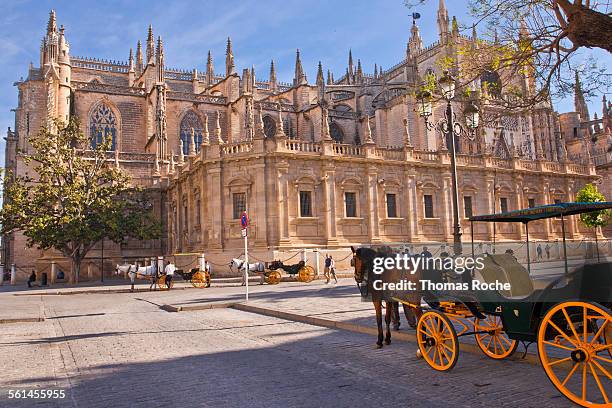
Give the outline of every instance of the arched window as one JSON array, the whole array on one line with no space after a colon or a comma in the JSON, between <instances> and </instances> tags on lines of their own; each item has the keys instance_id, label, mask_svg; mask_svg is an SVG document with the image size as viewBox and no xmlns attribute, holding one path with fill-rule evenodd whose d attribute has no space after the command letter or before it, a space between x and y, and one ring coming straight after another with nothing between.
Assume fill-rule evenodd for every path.
<instances>
[{"instance_id":1,"label":"arched window","mask_svg":"<svg viewBox=\"0 0 612 408\"><path fill-rule=\"evenodd\" d=\"M104 140L111 138L111 150L115 150L117 131L117 121L115 116L110 107L103 103L101 103L95 108L90 117L90 141L92 149L95 149L98 145L102 144Z\"/></svg>"},{"instance_id":2,"label":"arched window","mask_svg":"<svg viewBox=\"0 0 612 408\"><path fill-rule=\"evenodd\" d=\"M480 79L482 86L486 86L488 88L488 92L492 95L496 97L501 97L502 87L501 79L499 75L496 71L492 70L485 70L481 75Z\"/></svg>"},{"instance_id":3,"label":"arched window","mask_svg":"<svg viewBox=\"0 0 612 408\"><path fill-rule=\"evenodd\" d=\"M330 135L333 140L337 143L343 143L344 141L344 135L342 130L338 124L334 123L330 123L329 127L330 131Z\"/></svg>"},{"instance_id":4,"label":"arched window","mask_svg":"<svg viewBox=\"0 0 612 408\"><path fill-rule=\"evenodd\" d=\"M285 134L291 139L295 138L295 135L293 127L293 123L292 118L288 116L284 118L283 122L283 126Z\"/></svg>"},{"instance_id":5,"label":"arched window","mask_svg":"<svg viewBox=\"0 0 612 408\"><path fill-rule=\"evenodd\" d=\"M263 117L264 131L264 133L266 137L272 137L275 135L276 131L276 122L271 116L267 115Z\"/></svg>"},{"instance_id":6,"label":"arched window","mask_svg":"<svg viewBox=\"0 0 612 408\"><path fill-rule=\"evenodd\" d=\"M180 138L183 142L183 154L188 155L190 150L191 136L192 128L194 131L195 151L199 152L202 141L203 126L198 115L194 111L190 110L183 116L181 121L180 128Z\"/></svg>"}]
</instances>

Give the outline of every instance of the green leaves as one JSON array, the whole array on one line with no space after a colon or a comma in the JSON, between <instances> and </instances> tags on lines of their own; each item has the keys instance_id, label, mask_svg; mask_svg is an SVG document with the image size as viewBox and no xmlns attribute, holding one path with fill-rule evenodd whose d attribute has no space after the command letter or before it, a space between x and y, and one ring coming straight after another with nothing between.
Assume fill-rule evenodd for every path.
<instances>
[{"instance_id":1,"label":"green leaves","mask_svg":"<svg viewBox=\"0 0 612 408\"><path fill-rule=\"evenodd\" d=\"M55 248L78 263L96 243L105 237L119 243L128 237L140 239L154 239L160 237L160 227L153 214L147 197L143 191L131 187L129 176L115 167L108 151L111 147L111 139L107 140L92 150L88 139L80 130L79 121L73 117L68 124L56 120L51 128L44 128L28 141L32 147L30 152L22 152L22 157L33 171L34 177L17 176L10 174L5 175L5 202L0 214L2 233L21 231L27 238L28 245L44 249Z\"/></svg>"},{"instance_id":2,"label":"green leaves","mask_svg":"<svg viewBox=\"0 0 612 408\"><path fill-rule=\"evenodd\" d=\"M606 226L612 213L610 210L602 210L589 213L581 214L580 217L581 222L586 226L592 228ZM598 190L596 186L592 184L587 184L577 193L576 202L605 202L606 200L605 196L600 192Z\"/></svg>"}]
</instances>

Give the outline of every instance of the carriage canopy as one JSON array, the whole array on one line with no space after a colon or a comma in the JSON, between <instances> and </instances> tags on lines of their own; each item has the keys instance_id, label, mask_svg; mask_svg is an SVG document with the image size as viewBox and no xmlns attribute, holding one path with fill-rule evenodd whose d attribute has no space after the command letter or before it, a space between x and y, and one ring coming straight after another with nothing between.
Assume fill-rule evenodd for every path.
<instances>
[{"instance_id":1,"label":"carriage canopy","mask_svg":"<svg viewBox=\"0 0 612 408\"><path fill-rule=\"evenodd\" d=\"M469 220L475 222L520 222L525 223L536 220L564 216L579 214L609 209L612 209L612 202L600 202L596 203L588 202L578 202L576 203L559 203L518 210L492 214L475 216L470 217Z\"/></svg>"}]
</instances>

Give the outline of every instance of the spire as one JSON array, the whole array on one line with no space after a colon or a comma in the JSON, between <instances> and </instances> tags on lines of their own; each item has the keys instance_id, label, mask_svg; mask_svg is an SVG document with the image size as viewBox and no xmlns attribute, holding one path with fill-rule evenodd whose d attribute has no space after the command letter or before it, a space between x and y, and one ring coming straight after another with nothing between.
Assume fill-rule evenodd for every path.
<instances>
[{"instance_id":1,"label":"spire","mask_svg":"<svg viewBox=\"0 0 612 408\"><path fill-rule=\"evenodd\" d=\"M327 73L327 85L332 85L333 83L331 75L331 72L328 68Z\"/></svg>"},{"instance_id":2,"label":"spire","mask_svg":"<svg viewBox=\"0 0 612 408\"><path fill-rule=\"evenodd\" d=\"M277 138L282 138L286 137L283 126L282 111L280 101L277 106L278 110L278 118L276 126L276 131L274 137Z\"/></svg>"},{"instance_id":3,"label":"spire","mask_svg":"<svg viewBox=\"0 0 612 408\"><path fill-rule=\"evenodd\" d=\"M452 35L455 37L459 35L459 30L458 23L456 17L457 16L453 16L452 21L451 28L452 26Z\"/></svg>"},{"instance_id":4,"label":"spire","mask_svg":"<svg viewBox=\"0 0 612 408\"><path fill-rule=\"evenodd\" d=\"M250 75L250 81L251 79L250 87L250 92L253 93L255 92L256 85L255 70L254 65L252 65Z\"/></svg>"},{"instance_id":5,"label":"spire","mask_svg":"<svg viewBox=\"0 0 612 408\"><path fill-rule=\"evenodd\" d=\"M449 19L447 10L445 4L445 0L439 0L439 6L437 14L437 21L440 38L441 42L445 42L448 36L449 28Z\"/></svg>"},{"instance_id":6,"label":"spire","mask_svg":"<svg viewBox=\"0 0 612 408\"><path fill-rule=\"evenodd\" d=\"M605 94L604 94L602 98L602 118L606 119L609 115L608 108L607 100ZM604 125L605 127L605 124Z\"/></svg>"},{"instance_id":7,"label":"spire","mask_svg":"<svg viewBox=\"0 0 612 408\"><path fill-rule=\"evenodd\" d=\"M55 10L51 10L49 16L49 18L47 26L47 35L52 35L53 33L57 33L57 26Z\"/></svg>"},{"instance_id":8,"label":"spire","mask_svg":"<svg viewBox=\"0 0 612 408\"><path fill-rule=\"evenodd\" d=\"M327 101L323 100L321 104L321 140L327 141L332 140L330 131L329 122L329 115L327 105Z\"/></svg>"},{"instance_id":9,"label":"spire","mask_svg":"<svg viewBox=\"0 0 612 408\"><path fill-rule=\"evenodd\" d=\"M275 67L274 60L271 60L269 79L270 90L271 88L272 92L275 92L277 88L277 80Z\"/></svg>"},{"instance_id":10,"label":"spire","mask_svg":"<svg viewBox=\"0 0 612 408\"><path fill-rule=\"evenodd\" d=\"M216 110L216 115L215 122L216 120L214 133L216 138L219 145L223 145L224 143L223 139L222 138L221 128L220 121L220 112Z\"/></svg>"},{"instance_id":11,"label":"spire","mask_svg":"<svg viewBox=\"0 0 612 408\"><path fill-rule=\"evenodd\" d=\"M232 43L230 38L228 37L227 41L226 52L226 77L234 73L235 72L234 57L232 49Z\"/></svg>"},{"instance_id":12,"label":"spire","mask_svg":"<svg viewBox=\"0 0 612 408\"><path fill-rule=\"evenodd\" d=\"M413 20L413 24L411 28L411 35L409 39L408 45L411 56L415 56L422 51L423 47L423 43L420 36L420 32L419 28L416 23L416 20Z\"/></svg>"},{"instance_id":13,"label":"spire","mask_svg":"<svg viewBox=\"0 0 612 408\"><path fill-rule=\"evenodd\" d=\"M214 68L212 55L210 50L209 49L207 57L206 70L206 80L207 86L209 86L213 84L214 80Z\"/></svg>"},{"instance_id":14,"label":"spire","mask_svg":"<svg viewBox=\"0 0 612 408\"><path fill-rule=\"evenodd\" d=\"M255 132L255 139L263 139L265 138L264 127L262 109L261 105L260 105L258 110L256 127Z\"/></svg>"},{"instance_id":15,"label":"spire","mask_svg":"<svg viewBox=\"0 0 612 408\"><path fill-rule=\"evenodd\" d=\"M575 77L575 96L574 100L575 108L576 112L579 113L581 121L589 121L590 119L588 108L582 91L578 73L576 70Z\"/></svg>"},{"instance_id":16,"label":"spire","mask_svg":"<svg viewBox=\"0 0 612 408\"><path fill-rule=\"evenodd\" d=\"M184 163L184 144L183 139L180 139L179 144L179 162L180 164Z\"/></svg>"},{"instance_id":17,"label":"spire","mask_svg":"<svg viewBox=\"0 0 612 408\"><path fill-rule=\"evenodd\" d=\"M322 88L325 84L323 73L322 65L321 61L319 61L318 66L316 82L317 86Z\"/></svg>"},{"instance_id":18,"label":"spire","mask_svg":"<svg viewBox=\"0 0 612 408\"><path fill-rule=\"evenodd\" d=\"M196 152L196 148L195 144L196 140L195 134L195 130L192 126L190 134L189 147L189 156L194 156Z\"/></svg>"},{"instance_id":19,"label":"spire","mask_svg":"<svg viewBox=\"0 0 612 408\"><path fill-rule=\"evenodd\" d=\"M363 120L364 122L364 144L373 144L374 140L372 138L372 133L369 120L369 117L366 115Z\"/></svg>"},{"instance_id":20,"label":"spire","mask_svg":"<svg viewBox=\"0 0 612 408\"><path fill-rule=\"evenodd\" d=\"M154 58L155 60L154 51L154 39L152 25L149 25L148 31L147 44L146 53L147 65L154 64Z\"/></svg>"},{"instance_id":21,"label":"spire","mask_svg":"<svg viewBox=\"0 0 612 408\"><path fill-rule=\"evenodd\" d=\"M349 77L349 83L352 82L354 74L353 60L352 53L352 49L349 49L348 66L348 72L347 70Z\"/></svg>"},{"instance_id":22,"label":"spire","mask_svg":"<svg viewBox=\"0 0 612 408\"><path fill-rule=\"evenodd\" d=\"M404 146L407 147L412 147L410 134L409 129L409 123L407 118L405 118L403 119L404 127Z\"/></svg>"},{"instance_id":23,"label":"spire","mask_svg":"<svg viewBox=\"0 0 612 408\"><path fill-rule=\"evenodd\" d=\"M163 44L161 36L159 36L158 39L157 44L156 57L157 73L158 73L157 77L157 81L159 82L163 82L164 80L165 75L164 68L164 55Z\"/></svg>"},{"instance_id":24,"label":"spire","mask_svg":"<svg viewBox=\"0 0 612 408\"><path fill-rule=\"evenodd\" d=\"M136 60L136 71L141 72L143 68L143 66L142 45L140 40L139 39L137 43Z\"/></svg>"},{"instance_id":25,"label":"spire","mask_svg":"<svg viewBox=\"0 0 612 408\"><path fill-rule=\"evenodd\" d=\"M356 75L356 82L358 83L362 83L363 81L363 73L362 66L359 58L358 61Z\"/></svg>"},{"instance_id":26,"label":"spire","mask_svg":"<svg viewBox=\"0 0 612 408\"><path fill-rule=\"evenodd\" d=\"M294 86L298 86L306 83L306 77L304 73L301 61L299 48L298 50L297 48L296 53L295 69L294 80Z\"/></svg>"},{"instance_id":27,"label":"spire","mask_svg":"<svg viewBox=\"0 0 612 408\"><path fill-rule=\"evenodd\" d=\"M208 114L204 114L203 128L202 135L202 144L205 145L209 145L210 143L210 138L208 126Z\"/></svg>"},{"instance_id":28,"label":"spire","mask_svg":"<svg viewBox=\"0 0 612 408\"><path fill-rule=\"evenodd\" d=\"M128 67L128 72L134 72L134 64L133 51L131 47L129 52Z\"/></svg>"}]
</instances>

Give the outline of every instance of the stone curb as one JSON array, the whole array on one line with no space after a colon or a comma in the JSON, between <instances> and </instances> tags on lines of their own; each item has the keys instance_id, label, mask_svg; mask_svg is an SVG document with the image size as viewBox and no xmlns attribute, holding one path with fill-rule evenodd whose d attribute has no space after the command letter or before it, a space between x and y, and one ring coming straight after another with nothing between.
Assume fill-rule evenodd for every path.
<instances>
[{"instance_id":1,"label":"stone curb","mask_svg":"<svg viewBox=\"0 0 612 408\"><path fill-rule=\"evenodd\" d=\"M237 310L259 314L291 321L335 329L350 331L368 335L377 336L378 332L376 328L364 326L352 323L335 321L288 312L242 303L214 303L210 304L187 306L180 306L164 305L161 309L175 312L184 311L193 311L220 308L232 308ZM528 352L524 358L520 358L521 352L517 352L513 357L508 359L509 361L524 362L533 365L541 366L538 355ZM417 340L415 334L393 331L392 338L402 341L415 343ZM468 343L460 343L459 350L485 357L483 353L477 345ZM571 370L571 365L563 364L561 366Z\"/></svg>"},{"instance_id":2,"label":"stone curb","mask_svg":"<svg viewBox=\"0 0 612 408\"><path fill-rule=\"evenodd\" d=\"M37 317L33 318L16 318L0 319L0 324L21 323L36 322L40 322L45 321L45 318L40 317Z\"/></svg>"},{"instance_id":3,"label":"stone curb","mask_svg":"<svg viewBox=\"0 0 612 408\"><path fill-rule=\"evenodd\" d=\"M126 288L122 289L114 289L111 287L103 287L96 289L88 289L80 290L76 289L70 290L51 290L43 292L12 293L13 296L54 296L67 295L90 294L104 294L131 293L150 292L149 288L136 288L132 291ZM216 287L215 283L223 283L225 284L240 283L242 279L238 277L236 278L225 278L211 279L212 287ZM297 279L289 276L283 276L280 282L298 282ZM172 290L198 289L189 285L184 286L175 286ZM253 285L259 284L259 277L249 277L249 283L253 282ZM346 278L350 278L354 275L348 274L339 274L337 274L337 279ZM324 279L323 275L318 275L314 280L315 281ZM201 288L204 289L211 289L209 288Z\"/></svg>"}]
</instances>

